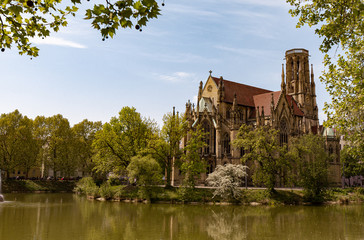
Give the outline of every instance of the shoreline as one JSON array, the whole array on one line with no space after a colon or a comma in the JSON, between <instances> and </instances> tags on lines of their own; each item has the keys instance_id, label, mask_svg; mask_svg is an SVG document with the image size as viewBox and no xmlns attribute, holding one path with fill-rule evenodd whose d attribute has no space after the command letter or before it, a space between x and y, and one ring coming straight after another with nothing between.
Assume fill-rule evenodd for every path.
<instances>
[{"instance_id":1,"label":"shoreline","mask_svg":"<svg viewBox=\"0 0 364 240\"><path fill-rule=\"evenodd\" d=\"M126 186L122 185L112 186L105 192L100 191L100 188L92 189L91 194L86 192L90 190L79 191L80 189L76 190L76 181L52 181L30 180L5 180L3 183L3 190L2 194L13 193L73 193L85 195L87 199L97 201L102 201L151 204L157 203L166 204L206 205L231 205L254 206L263 206L294 205L298 206L303 205L335 205L362 204L364 201L364 188L359 187L355 188L330 188L326 190L320 201L310 201L305 198L302 189L294 188L277 188L275 192L270 194L263 188L254 188L249 189L241 188L241 194L239 198L231 200L224 199L220 197L213 197L214 188L205 188L201 186L183 191L178 187L173 187L167 188L160 186L149 187L147 191L142 188L134 186ZM114 195L114 188L118 188L118 194Z\"/></svg>"}]
</instances>

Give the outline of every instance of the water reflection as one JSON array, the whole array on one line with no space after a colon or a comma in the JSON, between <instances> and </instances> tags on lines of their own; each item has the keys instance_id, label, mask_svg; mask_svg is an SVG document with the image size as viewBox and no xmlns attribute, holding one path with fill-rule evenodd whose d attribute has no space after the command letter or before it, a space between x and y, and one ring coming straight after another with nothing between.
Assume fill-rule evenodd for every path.
<instances>
[{"instance_id":1,"label":"water reflection","mask_svg":"<svg viewBox=\"0 0 364 240\"><path fill-rule=\"evenodd\" d=\"M231 240L246 239L318 239L322 240L343 239L363 239L364 233L364 209L363 205L312 207L262 207L224 206L204 206L153 204L154 205L89 201L82 197L70 194L10 194L5 198L12 202L0 203L0 239L33 239L42 240L85 239L89 240L114 239L206 239L227 239Z\"/></svg>"}]
</instances>

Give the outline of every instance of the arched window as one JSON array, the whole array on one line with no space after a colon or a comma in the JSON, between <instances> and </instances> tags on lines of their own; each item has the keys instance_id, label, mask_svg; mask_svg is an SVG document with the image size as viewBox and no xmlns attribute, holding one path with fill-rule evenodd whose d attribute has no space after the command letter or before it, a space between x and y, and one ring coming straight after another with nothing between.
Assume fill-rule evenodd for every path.
<instances>
[{"instance_id":1,"label":"arched window","mask_svg":"<svg viewBox=\"0 0 364 240\"><path fill-rule=\"evenodd\" d=\"M226 133L224 134L223 143L223 152L224 154L228 154L229 156L230 152L230 137L228 133Z\"/></svg>"},{"instance_id":2,"label":"arched window","mask_svg":"<svg viewBox=\"0 0 364 240\"><path fill-rule=\"evenodd\" d=\"M208 121L204 121L202 127L203 127L204 135L205 133L204 138L205 144L206 144L203 150L204 155L205 154L209 154L210 152L210 124L209 125Z\"/></svg>"},{"instance_id":3,"label":"arched window","mask_svg":"<svg viewBox=\"0 0 364 240\"><path fill-rule=\"evenodd\" d=\"M240 155L242 158L245 154L245 150L244 147L241 147L240 150Z\"/></svg>"},{"instance_id":4,"label":"arched window","mask_svg":"<svg viewBox=\"0 0 364 240\"><path fill-rule=\"evenodd\" d=\"M288 143L288 128L287 121L284 119L282 119L280 123L280 145L283 146L283 145Z\"/></svg>"}]
</instances>

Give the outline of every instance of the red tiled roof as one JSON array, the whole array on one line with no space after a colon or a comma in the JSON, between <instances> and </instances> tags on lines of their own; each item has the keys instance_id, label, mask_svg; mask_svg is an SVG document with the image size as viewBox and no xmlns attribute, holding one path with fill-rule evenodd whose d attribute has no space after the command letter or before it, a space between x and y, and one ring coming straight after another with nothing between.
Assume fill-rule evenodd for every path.
<instances>
[{"instance_id":1,"label":"red tiled roof","mask_svg":"<svg viewBox=\"0 0 364 240\"><path fill-rule=\"evenodd\" d=\"M253 96L255 107L259 107L259 111L261 115L262 111L262 106L264 106L264 115L266 116L270 116L271 114L271 107L272 93L273 95L274 105L275 107L277 103L281 94L281 91L275 91L277 92L272 92ZM292 96L286 95L286 97L289 107L293 106L294 114L298 116L304 116L304 114L299 108L297 104L292 98Z\"/></svg>"},{"instance_id":2,"label":"red tiled roof","mask_svg":"<svg viewBox=\"0 0 364 240\"><path fill-rule=\"evenodd\" d=\"M253 107L255 106L253 96L265 93L269 93L272 92L272 91L255 87L243 84L230 81L226 80L223 79L223 82L225 90L225 97L224 102L233 103L234 96L235 92L237 96L237 104L247 106ZM218 86L219 84L220 79L215 77L212 77L212 78Z\"/></svg>"}]
</instances>

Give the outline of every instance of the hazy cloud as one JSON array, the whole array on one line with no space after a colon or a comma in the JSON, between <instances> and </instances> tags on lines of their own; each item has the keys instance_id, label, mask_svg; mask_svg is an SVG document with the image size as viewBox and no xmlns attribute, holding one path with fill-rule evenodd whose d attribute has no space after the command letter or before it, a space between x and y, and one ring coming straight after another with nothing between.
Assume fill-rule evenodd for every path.
<instances>
[{"instance_id":1,"label":"hazy cloud","mask_svg":"<svg viewBox=\"0 0 364 240\"><path fill-rule=\"evenodd\" d=\"M170 4L168 10L169 12L182 13L186 15L194 15L204 17L214 17L219 16L219 14L213 11L210 11L201 9L193 8L188 6L177 4Z\"/></svg>"},{"instance_id":2,"label":"hazy cloud","mask_svg":"<svg viewBox=\"0 0 364 240\"><path fill-rule=\"evenodd\" d=\"M60 38L56 37L48 37L44 39L42 39L38 37L31 39L31 42L35 44L52 45L65 47L78 48L82 49L87 48L86 46L78 43Z\"/></svg>"},{"instance_id":3,"label":"hazy cloud","mask_svg":"<svg viewBox=\"0 0 364 240\"><path fill-rule=\"evenodd\" d=\"M268 56L275 55L275 53L273 51L257 49L241 48L235 48L223 46L218 45L214 47L216 48L225 51L231 52L251 57L259 57L263 56L267 57Z\"/></svg>"},{"instance_id":4,"label":"hazy cloud","mask_svg":"<svg viewBox=\"0 0 364 240\"><path fill-rule=\"evenodd\" d=\"M185 72L176 72L169 75L159 75L158 78L163 80L164 81L176 83L177 82L183 82L192 80L196 77L194 76L196 75Z\"/></svg>"}]
</instances>

